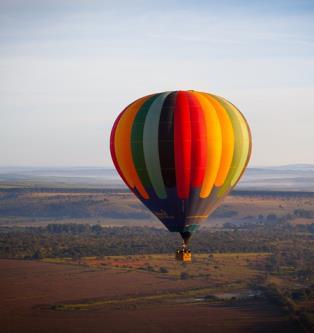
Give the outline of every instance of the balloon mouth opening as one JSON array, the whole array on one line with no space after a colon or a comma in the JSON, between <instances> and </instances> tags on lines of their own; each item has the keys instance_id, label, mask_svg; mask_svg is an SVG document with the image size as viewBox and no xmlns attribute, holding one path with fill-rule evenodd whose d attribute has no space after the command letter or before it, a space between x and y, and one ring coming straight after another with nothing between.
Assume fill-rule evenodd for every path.
<instances>
[{"instance_id":1,"label":"balloon mouth opening","mask_svg":"<svg viewBox=\"0 0 314 333\"><path fill-rule=\"evenodd\" d=\"M180 232L180 234L183 240L185 246L186 245L187 247L190 238L192 234L191 232L186 231L184 232Z\"/></svg>"}]
</instances>

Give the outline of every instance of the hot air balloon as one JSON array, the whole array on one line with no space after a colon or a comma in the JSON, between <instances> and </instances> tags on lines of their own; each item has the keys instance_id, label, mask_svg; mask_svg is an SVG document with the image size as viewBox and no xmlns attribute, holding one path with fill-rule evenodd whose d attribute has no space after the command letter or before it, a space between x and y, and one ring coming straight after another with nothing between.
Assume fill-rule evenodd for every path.
<instances>
[{"instance_id":1,"label":"hot air balloon","mask_svg":"<svg viewBox=\"0 0 314 333\"><path fill-rule=\"evenodd\" d=\"M251 150L251 136L249 127L243 115L232 103L221 97L207 93L195 91L170 91L145 96L133 102L123 110L114 123L111 134L110 143L110 149L113 162L118 172L125 183L130 189L166 227L171 232L179 232L183 239L183 244L181 249L177 251L176 258L182 260L191 260L191 254L187 247L191 235L209 216L220 203L225 196L233 189L241 177L249 161Z\"/></svg>"}]
</instances>

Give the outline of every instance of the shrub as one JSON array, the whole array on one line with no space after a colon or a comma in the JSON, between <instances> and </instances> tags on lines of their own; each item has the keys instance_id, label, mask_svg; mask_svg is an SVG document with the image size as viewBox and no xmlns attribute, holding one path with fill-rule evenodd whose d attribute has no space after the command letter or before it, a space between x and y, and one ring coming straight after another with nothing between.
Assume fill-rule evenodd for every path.
<instances>
[{"instance_id":1,"label":"shrub","mask_svg":"<svg viewBox=\"0 0 314 333\"><path fill-rule=\"evenodd\" d=\"M180 279L182 280L186 280L190 278L190 277L189 273L185 272L182 272L180 275Z\"/></svg>"},{"instance_id":2,"label":"shrub","mask_svg":"<svg viewBox=\"0 0 314 333\"><path fill-rule=\"evenodd\" d=\"M160 267L159 271L161 272L159 273L168 273L168 269L164 267Z\"/></svg>"}]
</instances>

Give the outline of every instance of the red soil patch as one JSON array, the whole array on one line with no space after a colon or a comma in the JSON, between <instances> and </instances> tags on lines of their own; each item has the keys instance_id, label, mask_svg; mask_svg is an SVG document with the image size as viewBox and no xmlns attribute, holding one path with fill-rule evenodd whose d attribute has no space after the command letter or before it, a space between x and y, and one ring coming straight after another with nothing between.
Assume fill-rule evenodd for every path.
<instances>
[{"instance_id":1,"label":"red soil patch","mask_svg":"<svg viewBox=\"0 0 314 333\"><path fill-rule=\"evenodd\" d=\"M118 332L220 332L297 332L296 328L286 317L278 306L269 304L262 300L255 300L248 303L228 305L208 303L179 303L174 300L166 302L161 301L155 303L141 304L132 307L120 306L83 311L56 311L45 309L40 305L57 304L95 298L122 298L129 295L138 296L205 285L207 281L184 281L165 279L162 275L143 272L130 272L115 270L92 270L88 268L67 265L53 264L31 261L0 260L0 332L6 333L29 332L35 333L84 332L99 332L103 333Z\"/></svg>"}]
</instances>

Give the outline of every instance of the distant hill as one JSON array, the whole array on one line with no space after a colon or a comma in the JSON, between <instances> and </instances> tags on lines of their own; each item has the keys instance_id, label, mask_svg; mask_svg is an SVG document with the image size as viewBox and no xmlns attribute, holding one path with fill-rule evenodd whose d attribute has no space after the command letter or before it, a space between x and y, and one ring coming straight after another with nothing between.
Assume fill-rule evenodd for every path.
<instances>
[{"instance_id":1,"label":"distant hill","mask_svg":"<svg viewBox=\"0 0 314 333\"><path fill-rule=\"evenodd\" d=\"M282 190L305 191L314 191L314 165L308 164L295 164L291 165L268 167L264 167L248 168L245 173L238 186L238 188L244 189L265 190Z\"/></svg>"},{"instance_id":2,"label":"distant hill","mask_svg":"<svg viewBox=\"0 0 314 333\"><path fill-rule=\"evenodd\" d=\"M64 187L69 186L105 188L120 187L125 187L119 176L115 170L111 168L93 167L10 167L0 167L0 183L5 184L9 184L25 186L29 185L46 186L53 186Z\"/></svg>"},{"instance_id":3,"label":"distant hill","mask_svg":"<svg viewBox=\"0 0 314 333\"><path fill-rule=\"evenodd\" d=\"M3 187L4 185L17 186L52 186L65 187L69 186L74 187L117 188L126 188L116 171L112 168L92 167L0 167L0 183ZM252 167L247 169L237 188L251 190L269 190L314 191L314 165L310 164L294 164L290 165L267 167Z\"/></svg>"}]
</instances>

